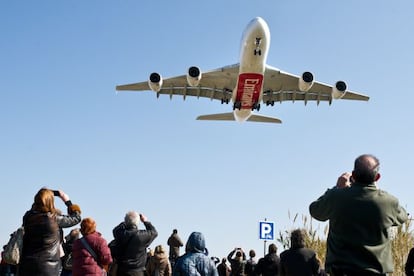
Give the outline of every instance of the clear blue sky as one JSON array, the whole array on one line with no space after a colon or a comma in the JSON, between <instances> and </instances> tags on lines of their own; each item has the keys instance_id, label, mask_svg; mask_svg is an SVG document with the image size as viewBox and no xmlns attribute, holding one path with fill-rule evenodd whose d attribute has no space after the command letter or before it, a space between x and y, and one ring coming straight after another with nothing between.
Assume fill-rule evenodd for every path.
<instances>
[{"instance_id":1,"label":"clear blue sky","mask_svg":"<svg viewBox=\"0 0 414 276\"><path fill-rule=\"evenodd\" d=\"M0 81L1 85L0 114L1 218L0 243L6 243L9 234L20 224L24 212L30 208L35 193L43 186L63 190L83 209L83 216L96 218L99 232L110 242L113 228L122 220L126 212L133 209L146 214L160 232L153 245L164 244L174 227L185 241L192 231L204 232L211 255L224 257L234 246L257 250L260 258L264 243L258 239L258 221L266 218L275 222L278 232L302 225L300 217L294 225L288 214L308 215L308 205L335 183L341 172L352 170L354 158L363 153L373 153L380 159L382 176L379 186L398 197L409 212L413 212L411 175L413 160L413 73L414 55L412 1L263 1L96 1L0 1ZM238 62L241 35L248 22L258 15L267 21L272 35L268 64L294 74L311 71L317 80L331 84L344 79L350 89L371 96L370 102L336 101L330 106L326 103L284 103L262 108L260 113L283 119L282 125L227 122L201 122L194 119L201 114L228 112L232 107L205 99L156 98L153 92L115 94L115 85L146 80L151 72L156 71L166 77L184 74L189 66L196 65L205 71Z\"/></svg>"}]
</instances>

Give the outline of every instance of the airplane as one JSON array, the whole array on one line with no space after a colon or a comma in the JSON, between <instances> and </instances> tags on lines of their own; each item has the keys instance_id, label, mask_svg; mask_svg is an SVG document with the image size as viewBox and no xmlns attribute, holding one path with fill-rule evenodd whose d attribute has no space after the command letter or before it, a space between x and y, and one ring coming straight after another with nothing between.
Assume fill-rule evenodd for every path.
<instances>
[{"instance_id":1,"label":"airplane","mask_svg":"<svg viewBox=\"0 0 414 276\"><path fill-rule=\"evenodd\" d=\"M233 104L233 112L198 116L196 120L211 120L263 122L268 123L282 123L280 119L255 113L260 110L261 102L269 106L273 106L275 102L292 101L304 101L305 105L309 101L316 101L318 105L322 101L327 101L330 105L333 99L342 99L368 101L368 96L347 90L347 84L343 81L337 81L334 86L315 81L312 72L305 72L299 76L282 71L266 64L270 43L270 30L265 20L260 17L255 17L247 26L242 36L240 58L239 63L223 67L202 73L199 67L193 66L189 67L187 74L164 79L158 72L151 73L148 81L116 86L116 91L155 91L157 99L161 93L171 96L180 94L185 101L187 96L202 97L228 104L231 100Z\"/></svg>"}]
</instances>

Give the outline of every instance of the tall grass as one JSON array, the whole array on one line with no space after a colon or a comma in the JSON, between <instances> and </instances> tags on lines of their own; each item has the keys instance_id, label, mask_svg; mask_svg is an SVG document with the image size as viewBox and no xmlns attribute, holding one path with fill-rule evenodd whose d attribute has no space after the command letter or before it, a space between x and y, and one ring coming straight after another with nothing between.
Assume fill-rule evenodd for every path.
<instances>
[{"instance_id":1,"label":"tall grass","mask_svg":"<svg viewBox=\"0 0 414 276\"><path fill-rule=\"evenodd\" d=\"M292 230L299 228L304 229L307 233L306 247L313 249L321 262L321 266L324 267L326 254L326 242L328 231L328 224L326 224L322 230L319 222L316 228L313 224L315 221L310 216L302 215L301 217L302 223L300 227L296 226L299 215L295 214L292 218L289 211L288 213L289 220L292 220L292 226L289 230L280 231L277 240L283 247L284 249L288 249L290 246L290 234ZM414 247L414 237L412 229L412 221L410 218L407 222L400 226L394 228L391 242L394 265L394 273L390 275L400 276L405 274L404 266L410 249Z\"/></svg>"}]
</instances>

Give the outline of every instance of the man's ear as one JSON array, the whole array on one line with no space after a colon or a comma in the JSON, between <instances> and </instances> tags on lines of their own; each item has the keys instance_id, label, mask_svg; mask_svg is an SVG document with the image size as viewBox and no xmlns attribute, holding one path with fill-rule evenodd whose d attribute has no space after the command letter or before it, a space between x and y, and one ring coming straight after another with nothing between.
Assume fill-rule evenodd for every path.
<instances>
[{"instance_id":1,"label":"man's ear","mask_svg":"<svg viewBox=\"0 0 414 276\"><path fill-rule=\"evenodd\" d=\"M375 180L373 181L378 181L379 180L381 176L380 173L377 173L375 177Z\"/></svg>"}]
</instances>

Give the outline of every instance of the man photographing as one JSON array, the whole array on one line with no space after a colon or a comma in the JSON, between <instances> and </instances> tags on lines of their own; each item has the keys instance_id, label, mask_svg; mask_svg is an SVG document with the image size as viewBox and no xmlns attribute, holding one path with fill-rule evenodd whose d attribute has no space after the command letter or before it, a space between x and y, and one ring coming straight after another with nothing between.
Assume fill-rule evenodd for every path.
<instances>
[{"instance_id":1,"label":"man photographing","mask_svg":"<svg viewBox=\"0 0 414 276\"><path fill-rule=\"evenodd\" d=\"M398 199L384 191L377 188L376 182L380 179L379 166L379 160L373 155L364 154L355 159L353 174L345 173L340 176L335 187L326 191L320 198L310 204L309 209L312 217L321 221L329 220L329 231L327 240L326 269L332 276L343 275L384 275L393 271L393 263L390 236L391 227L403 224L408 218L406 211L399 204Z\"/></svg>"}]
</instances>

